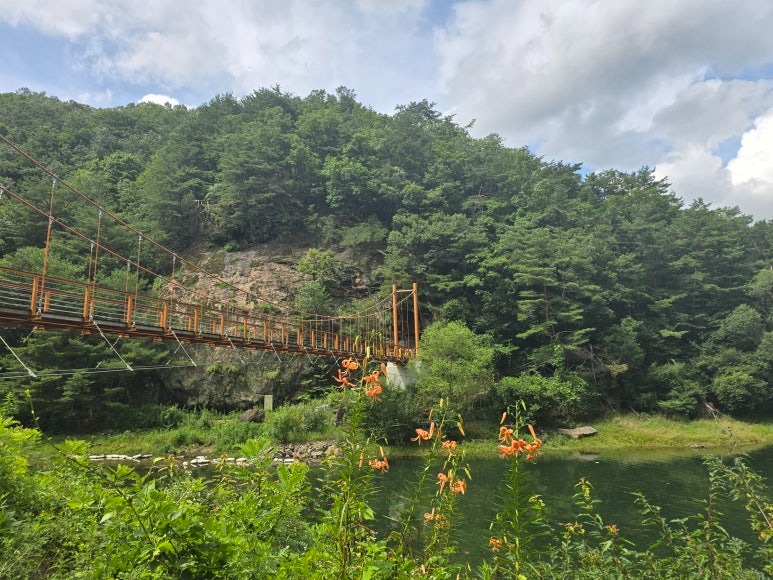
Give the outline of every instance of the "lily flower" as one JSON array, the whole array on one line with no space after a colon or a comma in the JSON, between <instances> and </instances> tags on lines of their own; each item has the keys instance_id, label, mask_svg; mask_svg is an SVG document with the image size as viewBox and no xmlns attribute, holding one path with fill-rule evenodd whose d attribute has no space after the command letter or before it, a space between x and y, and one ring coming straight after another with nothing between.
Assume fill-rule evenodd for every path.
<instances>
[{"instance_id":1,"label":"lily flower","mask_svg":"<svg viewBox=\"0 0 773 580\"><path fill-rule=\"evenodd\" d=\"M542 440L537 437L533 425L527 425L533 441L529 443L522 439L516 440L513 436L513 430L504 426L500 427L499 434L499 441L504 444L497 446L502 458L519 454L524 452L526 460L530 461L538 455L538 451L543 444Z\"/></svg>"},{"instance_id":2,"label":"lily flower","mask_svg":"<svg viewBox=\"0 0 773 580\"><path fill-rule=\"evenodd\" d=\"M333 377L333 380L340 384L338 386L339 388L352 387L356 386L349 379L347 375L343 373L341 369L338 369L338 373L337 377Z\"/></svg>"},{"instance_id":3,"label":"lily flower","mask_svg":"<svg viewBox=\"0 0 773 580\"><path fill-rule=\"evenodd\" d=\"M348 357L350 358L346 359L341 363L342 367L348 370L352 371L353 370L357 370L359 367L359 363L352 357Z\"/></svg>"},{"instance_id":4,"label":"lily flower","mask_svg":"<svg viewBox=\"0 0 773 580\"><path fill-rule=\"evenodd\" d=\"M371 459L369 462L369 466L375 470L380 470L381 472L385 472L389 470L389 465L388 460L385 456L380 459Z\"/></svg>"},{"instance_id":5,"label":"lily flower","mask_svg":"<svg viewBox=\"0 0 773 580\"><path fill-rule=\"evenodd\" d=\"M432 438L434 434L435 430L435 422L431 422L429 431L420 428L414 429L417 434L416 438L411 438L411 441L417 441L420 445L422 440L426 441Z\"/></svg>"},{"instance_id":6,"label":"lily flower","mask_svg":"<svg viewBox=\"0 0 773 580\"><path fill-rule=\"evenodd\" d=\"M374 398L381 394L383 390L380 384L376 383L378 384L368 386L365 390L365 394L369 397Z\"/></svg>"},{"instance_id":7,"label":"lily flower","mask_svg":"<svg viewBox=\"0 0 773 580\"><path fill-rule=\"evenodd\" d=\"M449 481L449 477L445 474L443 472L439 472L437 477L438 481L435 483L440 486L439 494L440 492L441 494L443 490L448 483Z\"/></svg>"},{"instance_id":8,"label":"lily flower","mask_svg":"<svg viewBox=\"0 0 773 580\"><path fill-rule=\"evenodd\" d=\"M380 373L380 371L376 370L371 373L367 375L363 376L363 381L367 383L380 383L379 377Z\"/></svg>"},{"instance_id":9,"label":"lily flower","mask_svg":"<svg viewBox=\"0 0 773 580\"><path fill-rule=\"evenodd\" d=\"M447 450L449 454L453 454L453 450L454 450L457 444L457 442L453 440L443 441L442 447Z\"/></svg>"},{"instance_id":10,"label":"lily flower","mask_svg":"<svg viewBox=\"0 0 773 580\"><path fill-rule=\"evenodd\" d=\"M467 486L466 480L461 479L453 481L450 485L450 490L454 493L458 493L465 494Z\"/></svg>"}]
</instances>

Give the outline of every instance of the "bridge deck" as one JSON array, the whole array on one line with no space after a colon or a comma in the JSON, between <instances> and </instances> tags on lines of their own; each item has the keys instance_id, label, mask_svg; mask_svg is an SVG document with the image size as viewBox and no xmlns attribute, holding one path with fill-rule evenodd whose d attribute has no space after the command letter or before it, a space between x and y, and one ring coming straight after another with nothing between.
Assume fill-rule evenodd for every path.
<instances>
[{"instance_id":1,"label":"bridge deck","mask_svg":"<svg viewBox=\"0 0 773 580\"><path fill-rule=\"evenodd\" d=\"M173 299L134 294L74 281L43 277L37 274L0 267L0 322L32 326L43 330L74 329L86 334L100 332L130 337L206 344L217 346L340 357L364 356L368 348L373 358L402 363L414 355L412 349L396 348L386 343L387 338L361 328L353 321L349 328L340 319L320 318L305 319L293 318L287 319L234 307L225 307L221 304L192 304Z\"/></svg>"}]
</instances>

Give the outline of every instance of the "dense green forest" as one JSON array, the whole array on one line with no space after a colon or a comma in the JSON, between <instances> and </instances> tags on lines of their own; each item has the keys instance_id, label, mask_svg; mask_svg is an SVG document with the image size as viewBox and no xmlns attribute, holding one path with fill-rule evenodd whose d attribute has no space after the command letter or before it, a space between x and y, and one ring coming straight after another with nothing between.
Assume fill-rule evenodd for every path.
<instances>
[{"instance_id":1,"label":"dense green forest","mask_svg":"<svg viewBox=\"0 0 773 580\"><path fill-rule=\"evenodd\" d=\"M304 236L317 244L298 267L313 276L297 295L302 306L329 309L341 306L341 287L352 282L341 271L364 273L371 291L418 281L426 330L425 370L419 387L426 397L452 392L462 409L500 408L524 398L541 420L559 422L616 408L694 416L711 407L733 415L769 414L773 398L773 223L741 214L737 208L712 208L700 200L686 205L664 180L656 180L651 171L584 173L580 164L541 159L526 148L509 148L497 134L480 138L426 101L398 106L391 116L364 107L349 88L298 97L276 88L260 89L241 99L222 94L196 109L144 104L102 110L24 90L0 95L0 133L147 236L186 256L205 248L233 251ZM62 421L76 421L97 396L129 405L147 402L148 392L163 389L164 375L139 373L118 378L79 375L24 381L0 381L0 395L15 400L23 417L22 389L31 388L38 401L56 401ZM23 356L39 365L93 365L104 356L105 344L67 335L37 333L25 342L26 329L2 329ZM45 231L31 225L16 203L0 199L0 265L28 269L41 260ZM5 147L0 152L0 185L46 204L51 180ZM52 272L84 278L83 264L62 250L52 258ZM149 343L132 347L150 362L166 355ZM0 374L17 365L8 351L1 351ZM75 222L80 216L64 207L62 219Z\"/></svg>"}]
</instances>

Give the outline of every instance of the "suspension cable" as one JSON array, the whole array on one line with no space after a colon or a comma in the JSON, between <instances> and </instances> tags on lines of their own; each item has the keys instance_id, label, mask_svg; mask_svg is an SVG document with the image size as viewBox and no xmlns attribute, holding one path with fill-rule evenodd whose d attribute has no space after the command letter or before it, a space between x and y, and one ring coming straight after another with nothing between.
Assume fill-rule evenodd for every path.
<instances>
[{"instance_id":1,"label":"suspension cable","mask_svg":"<svg viewBox=\"0 0 773 580\"><path fill-rule=\"evenodd\" d=\"M0 334L0 340L24 369L26 370L29 377L33 378L37 378L37 376L20 358L8 344Z\"/></svg>"}]
</instances>

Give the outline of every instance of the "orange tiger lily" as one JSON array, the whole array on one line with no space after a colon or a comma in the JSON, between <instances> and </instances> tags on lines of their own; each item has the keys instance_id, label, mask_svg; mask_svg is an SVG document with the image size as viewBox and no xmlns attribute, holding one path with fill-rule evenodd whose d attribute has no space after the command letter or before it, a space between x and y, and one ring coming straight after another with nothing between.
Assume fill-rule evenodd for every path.
<instances>
[{"instance_id":1,"label":"orange tiger lily","mask_svg":"<svg viewBox=\"0 0 773 580\"><path fill-rule=\"evenodd\" d=\"M431 422L429 431L420 428L414 429L417 434L416 438L411 438L411 441L417 441L420 445L422 440L426 441L432 438L434 434L435 430L435 422Z\"/></svg>"},{"instance_id":2,"label":"orange tiger lily","mask_svg":"<svg viewBox=\"0 0 773 580\"><path fill-rule=\"evenodd\" d=\"M452 454L457 444L457 442L453 440L450 440L443 442L442 447L447 450L448 450L449 454Z\"/></svg>"},{"instance_id":3,"label":"orange tiger lily","mask_svg":"<svg viewBox=\"0 0 773 580\"><path fill-rule=\"evenodd\" d=\"M369 462L369 466L375 470L379 470L385 472L389 470L389 465L387 457L382 457L382 459L371 459Z\"/></svg>"},{"instance_id":4,"label":"orange tiger lily","mask_svg":"<svg viewBox=\"0 0 773 580\"><path fill-rule=\"evenodd\" d=\"M332 379L338 383L339 388L349 387L353 387L356 385L350 381L347 375L343 373L341 369L338 369L338 375Z\"/></svg>"},{"instance_id":5,"label":"orange tiger lily","mask_svg":"<svg viewBox=\"0 0 773 580\"><path fill-rule=\"evenodd\" d=\"M529 443L522 439L516 440L513 436L513 430L504 426L500 427L499 432L499 439L503 444L499 445L498 449L502 457L517 455L519 453L525 453L525 459L530 461L538 455L538 451L543 444L542 440L538 438L532 425L527 425L529 431L533 440Z\"/></svg>"},{"instance_id":6,"label":"orange tiger lily","mask_svg":"<svg viewBox=\"0 0 773 580\"><path fill-rule=\"evenodd\" d=\"M359 363L352 357L351 357L341 362L341 366L348 370L357 370L359 367Z\"/></svg>"},{"instance_id":7,"label":"orange tiger lily","mask_svg":"<svg viewBox=\"0 0 773 580\"><path fill-rule=\"evenodd\" d=\"M462 479L453 481L450 485L450 490L454 493L458 493L465 494L467 486L466 481Z\"/></svg>"},{"instance_id":8,"label":"orange tiger lily","mask_svg":"<svg viewBox=\"0 0 773 580\"><path fill-rule=\"evenodd\" d=\"M377 370L367 375L363 376L363 381L367 383L380 383L379 378L380 372Z\"/></svg>"}]
</instances>

